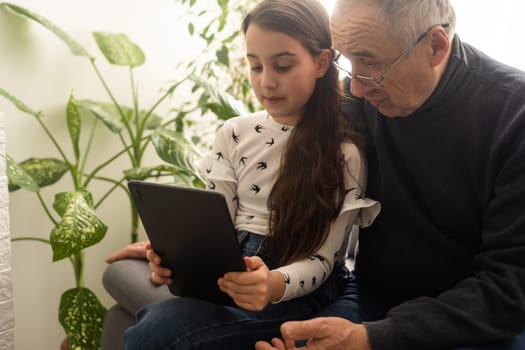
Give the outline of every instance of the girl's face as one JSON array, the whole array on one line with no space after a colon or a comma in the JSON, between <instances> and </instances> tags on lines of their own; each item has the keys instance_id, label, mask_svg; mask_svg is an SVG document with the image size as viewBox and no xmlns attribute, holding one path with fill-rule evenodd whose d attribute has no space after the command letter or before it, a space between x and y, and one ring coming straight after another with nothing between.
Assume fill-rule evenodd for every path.
<instances>
[{"instance_id":1,"label":"girl's face","mask_svg":"<svg viewBox=\"0 0 525 350\"><path fill-rule=\"evenodd\" d=\"M330 63L330 53L327 49L318 57L313 57L302 45L299 41L292 37L283 33L266 30L255 24L250 24L245 35L246 40L247 56L250 68L250 78L253 89L258 100L275 120L283 124L296 125L303 116L306 104L312 95L317 79L323 76Z\"/></svg>"}]
</instances>

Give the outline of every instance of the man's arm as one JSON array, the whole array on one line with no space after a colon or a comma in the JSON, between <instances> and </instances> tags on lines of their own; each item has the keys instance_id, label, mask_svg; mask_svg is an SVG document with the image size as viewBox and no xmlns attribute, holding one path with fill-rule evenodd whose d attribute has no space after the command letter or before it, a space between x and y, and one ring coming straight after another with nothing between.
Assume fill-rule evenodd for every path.
<instances>
[{"instance_id":1,"label":"man's arm","mask_svg":"<svg viewBox=\"0 0 525 350\"><path fill-rule=\"evenodd\" d=\"M525 143L522 138L521 143L512 146L514 151L511 156L499 160L501 164L491 196L486 205L482 219L482 231L479 250L473 258L472 269L472 276L466 278L434 298L424 297L411 300L391 309L384 320L365 323L373 347L383 349L421 349L430 344L443 348L502 340L523 332L525 325L525 218L523 211L525 204Z\"/></svg>"}]
</instances>

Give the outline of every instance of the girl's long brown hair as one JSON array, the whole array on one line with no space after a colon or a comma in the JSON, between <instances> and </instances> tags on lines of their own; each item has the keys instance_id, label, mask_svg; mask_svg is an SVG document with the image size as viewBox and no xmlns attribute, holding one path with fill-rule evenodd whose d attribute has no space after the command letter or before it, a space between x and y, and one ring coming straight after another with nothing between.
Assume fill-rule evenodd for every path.
<instances>
[{"instance_id":1,"label":"girl's long brown hair","mask_svg":"<svg viewBox=\"0 0 525 350\"><path fill-rule=\"evenodd\" d=\"M351 131L341 111L342 93L337 69L332 64L323 77L318 79L312 96L308 102L303 117L293 130L284 153L281 157L281 165L268 200L270 215L269 250L278 267L311 256L327 239L331 223L339 214L345 194L344 157L341 146L344 141L358 142L358 136ZM250 13L246 16L242 24L242 29L245 35L250 24L255 24L267 30L284 33L298 40L315 58L325 49L331 49L331 38L328 14L323 5L316 0L264 0Z\"/></svg>"}]
</instances>

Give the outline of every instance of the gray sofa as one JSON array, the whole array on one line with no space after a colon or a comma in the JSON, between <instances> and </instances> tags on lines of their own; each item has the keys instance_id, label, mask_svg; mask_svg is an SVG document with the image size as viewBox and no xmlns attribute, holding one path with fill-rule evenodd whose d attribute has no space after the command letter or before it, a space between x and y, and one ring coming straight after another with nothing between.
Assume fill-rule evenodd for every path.
<instances>
[{"instance_id":1,"label":"gray sofa","mask_svg":"<svg viewBox=\"0 0 525 350\"><path fill-rule=\"evenodd\" d=\"M104 321L101 343L101 350L124 350L123 334L125 330L135 323L135 313L144 305L150 303L167 299L173 297L166 286L156 286L150 282L150 271L146 260L136 259L124 259L108 265L103 275L102 281L105 288L111 296L115 299L116 304L109 308ZM348 253L347 267L352 268L354 255L357 249L357 243L358 231L354 229L350 237Z\"/></svg>"}]
</instances>

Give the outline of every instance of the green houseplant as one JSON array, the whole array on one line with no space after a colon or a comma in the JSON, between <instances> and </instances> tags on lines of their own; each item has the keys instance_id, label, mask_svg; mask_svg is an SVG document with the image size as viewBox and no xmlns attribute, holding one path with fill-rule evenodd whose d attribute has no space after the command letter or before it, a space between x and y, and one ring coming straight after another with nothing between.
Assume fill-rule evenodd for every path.
<instances>
[{"instance_id":1,"label":"green houseplant","mask_svg":"<svg viewBox=\"0 0 525 350\"><path fill-rule=\"evenodd\" d=\"M72 94L67 98L63 127L68 129L70 141L69 145L59 144L42 113L33 109L1 87L0 95L10 101L24 114L32 117L48 137L58 156L39 158L31 157L19 163L7 156L8 174L10 191L21 189L33 192L52 223L53 227L48 240L34 237L18 237L14 240L36 240L51 244L54 262L67 259L71 262L75 275L75 287L62 293L59 309L59 320L67 335L71 349L98 349L103 318L106 311L94 293L84 286L83 278L84 266L84 250L102 240L108 229L95 212L102 202L116 189L127 191L126 180L168 176L190 186L202 186L202 181L194 166L199 153L194 146L184 135L184 118L193 110L212 111L220 118L224 119L244 112L231 96L214 91L192 70L188 77L171 85L149 109L140 109L132 70L144 64L145 56L141 49L123 34L97 32L93 33L97 46L110 64L129 68L132 95L130 107L118 102L100 71L93 56L68 34L45 18L22 7L8 3L0 3L2 7L40 24L61 39L74 55L84 57L89 61L109 98L109 103L78 98ZM166 118L156 114L157 107L178 88L187 80L207 93L195 105L189 109L187 103ZM121 149L112 151L105 159L92 168L87 167L89 160L93 160L92 145L95 133L102 128L107 129L120 141ZM47 203L42 195L44 188L50 188L69 174L71 190L56 192L52 203ZM102 174L105 168L121 157L127 157L130 165L117 176ZM154 166L143 166L145 151L153 146L162 163ZM109 189L97 199L90 190L94 180L109 183ZM138 227L138 215L131 204L131 241L136 240ZM87 124L86 118L92 118Z\"/></svg>"}]
</instances>

